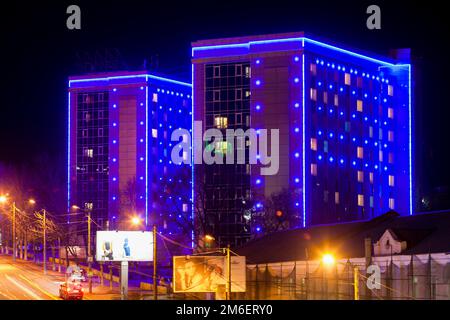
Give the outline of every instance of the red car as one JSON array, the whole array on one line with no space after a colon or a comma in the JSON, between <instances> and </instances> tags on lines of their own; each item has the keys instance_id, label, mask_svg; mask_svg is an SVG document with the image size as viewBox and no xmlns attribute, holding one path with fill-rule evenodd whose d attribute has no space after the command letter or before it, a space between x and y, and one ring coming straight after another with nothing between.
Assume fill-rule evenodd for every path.
<instances>
[{"instance_id":1,"label":"red car","mask_svg":"<svg viewBox=\"0 0 450 320\"><path fill-rule=\"evenodd\" d=\"M84 291L80 283L72 282L74 283L68 282L67 282L60 285L59 294L60 298L64 299L65 300L73 299L78 300L82 300L83 298Z\"/></svg>"}]
</instances>

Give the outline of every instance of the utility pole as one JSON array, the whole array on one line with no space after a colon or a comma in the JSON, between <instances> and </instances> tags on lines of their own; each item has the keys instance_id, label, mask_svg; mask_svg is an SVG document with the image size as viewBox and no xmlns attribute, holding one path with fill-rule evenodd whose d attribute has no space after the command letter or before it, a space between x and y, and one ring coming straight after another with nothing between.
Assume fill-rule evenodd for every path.
<instances>
[{"instance_id":1,"label":"utility pole","mask_svg":"<svg viewBox=\"0 0 450 320\"><path fill-rule=\"evenodd\" d=\"M156 234L157 230L156 225L153 225L153 286L154 296L154 300L157 300L157 251Z\"/></svg>"},{"instance_id":2,"label":"utility pole","mask_svg":"<svg viewBox=\"0 0 450 320\"><path fill-rule=\"evenodd\" d=\"M13 247L13 261L17 260L16 259L16 209L15 202L13 202L12 205L12 217L13 227L12 225L13 231L13 243L12 241Z\"/></svg>"},{"instance_id":3,"label":"utility pole","mask_svg":"<svg viewBox=\"0 0 450 320\"><path fill-rule=\"evenodd\" d=\"M227 289L227 300L231 300L231 259L230 250L230 246L228 243L227 250L227 264L228 272Z\"/></svg>"},{"instance_id":4,"label":"utility pole","mask_svg":"<svg viewBox=\"0 0 450 320\"><path fill-rule=\"evenodd\" d=\"M46 247L46 211L47 210L43 209L43 268L44 274L47 274L47 268Z\"/></svg>"},{"instance_id":5,"label":"utility pole","mask_svg":"<svg viewBox=\"0 0 450 320\"><path fill-rule=\"evenodd\" d=\"M359 300L359 269L356 265L354 268L354 300Z\"/></svg>"},{"instance_id":6,"label":"utility pole","mask_svg":"<svg viewBox=\"0 0 450 320\"><path fill-rule=\"evenodd\" d=\"M91 274L92 270L91 253L91 213L92 212L88 211L88 275L89 289L89 293L92 293L92 278Z\"/></svg>"}]
</instances>

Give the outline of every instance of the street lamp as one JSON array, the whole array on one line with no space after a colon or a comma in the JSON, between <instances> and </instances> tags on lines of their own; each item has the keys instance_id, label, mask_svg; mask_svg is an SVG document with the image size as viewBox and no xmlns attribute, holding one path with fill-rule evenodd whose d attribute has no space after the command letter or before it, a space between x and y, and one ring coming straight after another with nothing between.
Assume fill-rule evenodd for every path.
<instances>
[{"instance_id":1,"label":"street lamp","mask_svg":"<svg viewBox=\"0 0 450 320\"><path fill-rule=\"evenodd\" d=\"M135 226L136 226L140 225L142 221L141 221L140 217L136 216L135 216L131 218L131 223Z\"/></svg>"},{"instance_id":2,"label":"street lamp","mask_svg":"<svg viewBox=\"0 0 450 320\"><path fill-rule=\"evenodd\" d=\"M322 256L322 262L327 266L333 266L335 263L335 258L331 253L327 253Z\"/></svg>"},{"instance_id":3,"label":"street lamp","mask_svg":"<svg viewBox=\"0 0 450 320\"><path fill-rule=\"evenodd\" d=\"M0 203L4 204L5 203L7 202L7 197L4 195L0 195Z\"/></svg>"},{"instance_id":4,"label":"street lamp","mask_svg":"<svg viewBox=\"0 0 450 320\"><path fill-rule=\"evenodd\" d=\"M36 201L34 199L30 198L28 201L29 204L32 205L36 204Z\"/></svg>"}]
</instances>

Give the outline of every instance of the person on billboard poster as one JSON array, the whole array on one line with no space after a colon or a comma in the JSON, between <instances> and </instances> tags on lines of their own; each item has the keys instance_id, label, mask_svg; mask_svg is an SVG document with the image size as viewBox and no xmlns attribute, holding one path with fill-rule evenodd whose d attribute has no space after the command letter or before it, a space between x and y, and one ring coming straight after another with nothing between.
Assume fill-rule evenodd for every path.
<instances>
[{"instance_id":1,"label":"person on billboard poster","mask_svg":"<svg viewBox=\"0 0 450 320\"><path fill-rule=\"evenodd\" d=\"M196 259L196 261L190 260L186 261L183 267L177 267L178 279L178 283L176 283L178 290L182 291L193 292L203 292L207 289L207 285L205 281L204 274L204 265L203 261L197 261L200 259Z\"/></svg>"},{"instance_id":2,"label":"person on billboard poster","mask_svg":"<svg viewBox=\"0 0 450 320\"><path fill-rule=\"evenodd\" d=\"M103 242L102 247L103 252L102 259L105 260L113 260L113 255L112 242L108 240L107 240Z\"/></svg>"},{"instance_id":3,"label":"person on billboard poster","mask_svg":"<svg viewBox=\"0 0 450 320\"><path fill-rule=\"evenodd\" d=\"M129 258L131 255L131 251L129 243L128 238L125 238L124 241L123 248L124 256L125 258Z\"/></svg>"}]
</instances>

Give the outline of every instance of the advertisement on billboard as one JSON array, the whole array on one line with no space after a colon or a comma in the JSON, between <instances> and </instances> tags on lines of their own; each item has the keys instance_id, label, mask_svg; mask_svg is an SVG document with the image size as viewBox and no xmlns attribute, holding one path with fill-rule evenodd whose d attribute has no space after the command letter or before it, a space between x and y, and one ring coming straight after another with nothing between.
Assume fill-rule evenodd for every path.
<instances>
[{"instance_id":1,"label":"advertisement on billboard","mask_svg":"<svg viewBox=\"0 0 450 320\"><path fill-rule=\"evenodd\" d=\"M177 256L173 258L174 272L173 278L174 288L174 292L216 292L219 286L226 285L228 277L227 257L223 256ZM246 261L244 256L233 256L231 259L231 292L246 292Z\"/></svg>"},{"instance_id":2,"label":"advertisement on billboard","mask_svg":"<svg viewBox=\"0 0 450 320\"><path fill-rule=\"evenodd\" d=\"M86 248L78 246L65 246L60 248L59 253L59 257L63 259L71 259L69 260L78 259L86 259L87 255L86 254Z\"/></svg>"},{"instance_id":3,"label":"advertisement on billboard","mask_svg":"<svg viewBox=\"0 0 450 320\"><path fill-rule=\"evenodd\" d=\"M97 231L96 244L96 261L153 261L153 237L152 232L134 231Z\"/></svg>"}]
</instances>

